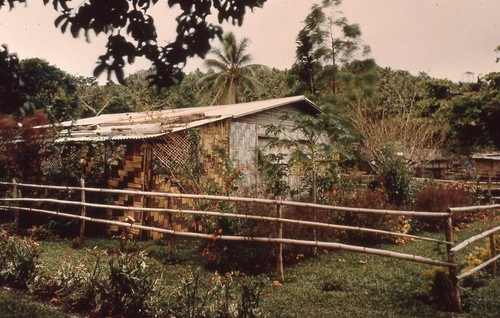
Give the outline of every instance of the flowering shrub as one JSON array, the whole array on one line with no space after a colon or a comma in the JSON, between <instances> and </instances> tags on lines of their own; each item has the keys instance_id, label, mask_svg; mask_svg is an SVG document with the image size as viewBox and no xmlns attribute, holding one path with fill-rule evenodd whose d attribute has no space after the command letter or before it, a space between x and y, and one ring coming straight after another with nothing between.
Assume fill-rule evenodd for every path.
<instances>
[{"instance_id":1,"label":"flowering shrub","mask_svg":"<svg viewBox=\"0 0 500 318\"><path fill-rule=\"evenodd\" d=\"M460 272L464 273L468 271L490 259L490 252L491 254L490 245L490 239L488 238L482 246L476 246L473 251L468 254L465 258L465 262ZM488 268L482 270L474 275L465 278L464 282L464 286L476 286L480 284L480 280L479 278L488 276ZM496 234L495 237L496 254L500 253L500 235Z\"/></svg>"},{"instance_id":2,"label":"flowering shrub","mask_svg":"<svg viewBox=\"0 0 500 318\"><path fill-rule=\"evenodd\" d=\"M13 286L26 287L33 279L36 272L36 264L40 251L36 242L30 239L13 236L4 230L0 230L0 282L15 285Z\"/></svg>"}]
</instances>

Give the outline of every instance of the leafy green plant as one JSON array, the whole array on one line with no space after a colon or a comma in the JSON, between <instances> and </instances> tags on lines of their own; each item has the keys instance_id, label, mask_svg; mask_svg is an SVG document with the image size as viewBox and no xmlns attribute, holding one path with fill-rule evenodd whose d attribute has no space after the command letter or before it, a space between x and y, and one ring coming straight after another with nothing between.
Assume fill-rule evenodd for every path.
<instances>
[{"instance_id":1,"label":"leafy green plant","mask_svg":"<svg viewBox=\"0 0 500 318\"><path fill-rule=\"evenodd\" d=\"M62 264L53 278L44 277L40 277L35 289L35 293L51 297L57 302L63 303L65 307L74 311L80 311L93 310L95 313L100 312L105 305L105 300L106 288L103 273L102 262L98 258L93 266L89 267L82 263L77 264L65 263Z\"/></svg>"},{"instance_id":2,"label":"leafy green plant","mask_svg":"<svg viewBox=\"0 0 500 318\"><path fill-rule=\"evenodd\" d=\"M3 230L0 230L0 282L20 287L25 287L34 279L36 272L36 266L40 251L36 242L28 238L22 238L17 236L11 235L7 232Z\"/></svg>"},{"instance_id":3,"label":"leafy green plant","mask_svg":"<svg viewBox=\"0 0 500 318\"><path fill-rule=\"evenodd\" d=\"M107 268L100 255L90 266L82 262L75 264L64 262L53 276L41 275L37 277L31 287L32 293L52 300L52 302L61 304L67 309L78 312L91 310L95 316L104 316L115 315L129 317L151 317L162 310L157 306L158 286L162 276L156 268L146 264L147 259L145 253L119 253L109 256Z\"/></svg>"},{"instance_id":4,"label":"leafy green plant","mask_svg":"<svg viewBox=\"0 0 500 318\"><path fill-rule=\"evenodd\" d=\"M120 253L112 257L109 261L109 291L107 295L111 306L111 313L116 314L121 314L127 316L144 317L148 317L152 315L152 307L158 292L158 284L162 274L155 268L146 264L146 255L142 252L138 253Z\"/></svg>"},{"instance_id":5,"label":"leafy green plant","mask_svg":"<svg viewBox=\"0 0 500 318\"><path fill-rule=\"evenodd\" d=\"M464 273L468 271L490 259L491 255L490 240L489 238L484 240L484 244L474 247L474 250L468 253L465 258L465 262L462 265L460 272ZM469 276L464 279L463 285L467 287L478 287L484 284L484 279L489 278L491 274L490 268L486 268L478 272L473 275ZM495 235L496 254L500 253L500 235Z\"/></svg>"},{"instance_id":6,"label":"leafy green plant","mask_svg":"<svg viewBox=\"0 0 500 318\"><path fill-rule=\"evenodd\" d=\"M261 307L261 298L262 292L269 280L265 277L251 277L240 275L237 273L226 273L225 275L213 274L210 279L204 278L199 269L181 278L181 285L171 295L169 308L173 317L178 317L195 318L199 317L236 318L247 318L264 317Z\"/></svg>"},{"instance_id":7,"label":"leafy green plant","mask_svg":"<svg viewBox=\"0 0 500 318\"><path fill-rule=\"evenodd\" d=\"M31 227L28 231L29 235L34 239L38 240L49 239L54 238L56 235L54 231L57 225L57 221L53 220L49 220L47 223L37 226L35 225Z\"/></svg>"},{"instance_id":8,"label":"leafy green plant","mask_svg":"<svg viewBox=\"0 0 500 318\"><path fill-rule=\"evenodd\" d=\"M263 196L280 197L286 197L290 192L291 188L288 179L290 167L285 161L285 155L281 153L274 154L272 153L264 155L261 149L257 149L258 157L258 161L263 191Z\"/></svg>"},{"instance_id":9,"label":"leafy green plant","mask_svg":"<svg viewBox=\"0 0 500 318\"><path fill-rule=\"evenodd\" d=\"M451 310L453 307L453 302L450 295L451 285L449 274L447 268L439 267L433 267L425 271L423 275L420 291L427 302L438 308L442 310Z\"/></svg>"},{"instance_id":10,"label":"leafy green plant","mask_svg":"<svg viewBox=\"0 0 500 318\"><path fill-rule=\"evenodd\" d=\"M395 154L391 154L389 153L379 174L379 181L381 185L386 192L391 203L392 204L398 207L404 207L411 203L413 199L412 182L413 176L413 172L409 165L405 162L404 158Z\"/></svg>"}]
</instances>

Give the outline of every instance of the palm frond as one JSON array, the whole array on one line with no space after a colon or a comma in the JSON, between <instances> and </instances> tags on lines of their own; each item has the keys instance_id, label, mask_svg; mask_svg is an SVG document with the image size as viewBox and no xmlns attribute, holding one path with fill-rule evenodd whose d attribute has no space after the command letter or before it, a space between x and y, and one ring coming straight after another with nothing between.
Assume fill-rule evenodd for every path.
<instances>
[{"instance_id":1,"label":"palm frond","mask_svg":"<svg viewBox=\"0 0 500 318\"><path fill-rule=\"evenodd\" d=\"M229 67L228 67L229 65L222 61L221 61L214 59L206 59L204 62L205 66L209 68L210 69L214 69L214 71L227 71Z\"/></svg>"},{"instance_id":2,"label":"palm frond","mask_svg":"<svg viewBox=\"0 0 500 318\"><path fill-rule=\"evenodd\" d=\"M215 71L203 77L198 81L202 86L200 91L207 96L213 96L212 105L229 103L230 104L239 102L239 94L246 89L251 90L257 90L260 84L257 78L257 72L267 68L266 66L257 64L249 64L253 61L251 55L245 53L249 44L249 40L245 38L238 42L233 33L228 33L223 37L222 44L222 49L214 49L210 51L214 58L205 60L204 65Z\"/></svg>"}]
</instances>

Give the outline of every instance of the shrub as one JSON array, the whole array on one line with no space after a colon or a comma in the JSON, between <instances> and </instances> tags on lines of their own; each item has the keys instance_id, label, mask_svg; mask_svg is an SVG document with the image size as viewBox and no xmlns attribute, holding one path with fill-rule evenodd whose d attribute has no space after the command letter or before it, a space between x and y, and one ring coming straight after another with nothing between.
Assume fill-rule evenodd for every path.
<instances>
[{"instance_id":1,"label":"shrub","mask_svg":"<svg viewBox=\"0 0 500 318\"><path fill-rule=\"evenodd\" d=\"M102 274L103 270L101 262L98 258L91 269L82 263L74 265L67 263L62 263L55 276L53 277L38 276L33 287L33 292L38 295L51 298L51 302L61 304L73 311L80 311L93 310L94 313L100 312L103 307L105 299L102 297L106 291L105 281Z\"/></svg>"},{"instance_id":2,"label":"shrub","mask_svg":"<svg viewBox=\"0 0 500 318\"><path fill-rule=\"evenodd\" d=\"M202 225L206 232L212 234L212 240L209 240L200 252L204 260L205 268L222 273L230 272L237 270L249 274L259 274L268 270L270 265L274 263L272 251L267 244L251 242L243 243L223 240L219 240L218 236L222 235L241 236L251 237L256 236L268 237L274 234L274 227L262 222L235 218L217 217L204 217L202 220ZM257 206L245 204L235 204L224 202L218 202L211 209L227 213L233 213L263 215L269 216L269 211L261 206Z\"/></svg>"},{"instance_id":3,"label":"shrub","mask_svg":"<svg viewBox=\"0 0 500 318\"><path fill-rule=\"evenodd\" d=\"M393 155L388 157L379 174L379 181L386 192L390 203L398 207L402 207L411 203L413 199L412 183L413 175L414 175L412 169L405 163L404 158L396 155Z\"/></svg>"},{"instance_id":4,"label":"shrub","mask_svg":"<svg viewBox=\"0 0 500 318\"><path fill-rule=\"evenodd\" d=\"M213 274L210 280L203 278L199 270L196 270L191 273L181 278L181 286L175 289L170 298L170 316L175 317L184 317L188 318L207 317L235 318L237 317L246 318L265 317L260 307L261 299L261 294L265 285L268 283L268 279L262 276L253 278L235 273L226 273L225 275Z\"/></svg>"},{"instance_id":5,"label":"shrub","mask_svg":"<svg viewBox=\"0 0 500 318\"><path fill-rule=\"evenodd\" d=\"M403 233L408 233L411 228L409 219L403 216L386 215L378 214L351 212L343 213L342 223L346 225L360 227ZM377 209L394 209L394 206L390 203L386 193L376 190L367 189L358 191L355 195L345 201L345 206L355 207ZM368 244L376 244L384 242L391 242L402 243L405 241L402 237L391 236L375 233L356 231L346 231L345 235L350 242Z\"/></svg>"},{"instance_id":6,"label":"shrub","mask_svg":"<svg viewBox=\"0 0 500 318\"><path fill-rule=\"evenodd\" d=\"M114 314L123 315L127 317L148 317L153 315L155 298L158 292L157 288L161 275L157 269L146 264L146 255L142 252L137 253L120 253L112 257L109 262L109 267L110 271L109 278L109 293L105 296L109 297L109 304L111 305L110 312Z\"/></svg>"},{"instance_id":7,"label":"shrub","mask_svg":"<svg viewBox=\"0 0 500 318\"><path fill-rule=\"evenodd\" d=\"M433 212L445 212L449 207L453 207L473 205L476 203L476 197L473 189L466 184L462 183L456 183L458 184L446 185L432 185L422 188L417 195L414 205L414 210ZM415 221L418 228L429 230L437 230L442 229L444 223L437 221L441 219L433 218L422 218ZM453 218L454 224L469 223L475 220L482 213L461 213L463 212L454 214Z\"/></svg>"},{"instance_id":8,"label":"shrub","mask_svg":"<svg viewBox=\"0 0 500 318\"><path fill-rule=\"evenodd\" d=\"M50 220L44 224L37 226L35 225L28 229L27 231L31 238L38 240L42 240L51 239L56 237L56 235L54 231L57 225L57 222L53 220Z\"/></svg>"},{"instance_id":9,"label":"shrub","mask_svg":"<svg viewBox=\"0 0 500 318\"><path fill-rule=\"evenodd\" d=\"M490 249L490 239L488 238L484 240L484 245L480 246L476 246L473 251L469 253L465 258L465 262L460 272L464 273L468 271L490 259L491 250ZM490 271L491 267L489 267L484 269L473 275L466 277L463 285L467 287L476 287L482 284L481 279L489 276ZM495 235L495 240L496 254L500 253L500 235Z\"/></svg>"},{"instance_id":10,"label":"shrub","mask_svg":"<svg viewBox=\"0 0 500 318\"><path fill-rule=\"evenodd\" d=\"M13 285L19 287L25 287L34 279L36 272L36 264L40 251L36 242L30 239L11 235L4 230L0 230L0 282Z\"/></svg>"},{"instance_id":11,"label":"shrub","mask_svg":"<svg viewBox=\"0 0 500 318\"><path fill-rule=\"evenodd\" d=\"M59 303L74 311L85 311L92 310L92 315L96 317L104 316L135 317L152 317L161 309L157 306L158 284L161 279L161 275L158 270L146 264L146 257L144 253L118 253L110 257L108 262L109 268L105 268L100 258L96 260L93 266L89 267L82 263L74 265L67 263L63 264L54 277L38 276L32 289L35 294L49 298L55 303Z\"/></svg>"},{"instance_id":12,"label":"shrub","mask_svg":"<svg viewBox=\"0 0 500 318\"><path fill-rule=\"evenodd\" d=\"M423 279L421 284L420 291L425 301L434 306L442 310L453 310L453 302L450 295L451 285L449 274L447 269L442 267L433 267L425 271L423 275Z\"/></svg>"}]
</instances>

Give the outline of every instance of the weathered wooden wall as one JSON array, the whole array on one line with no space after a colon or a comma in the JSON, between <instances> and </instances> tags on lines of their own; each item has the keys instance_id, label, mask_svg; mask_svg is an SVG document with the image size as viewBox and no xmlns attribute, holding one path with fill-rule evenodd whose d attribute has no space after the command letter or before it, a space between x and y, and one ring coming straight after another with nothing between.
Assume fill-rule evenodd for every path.
<instances>
[{"instance_id":1,"label":"weathered wooden wall","mask_svg":"<svg viewBox=\"0 0 500 318\"><path fill-rule=\"evenodd\" d=\"M289 112L293 112L301 114L308 114L299 107L294 105L287 105L287 106L276 108L251 115L235 119L231 122L230 131L230 157L234 164L244 168L245 173L243 183L247 189L241 189L243 194L256 188L259 183L258 158L257 149L260 149L265 155L271 153L280 153L284 155L286 161L290 153L290 149L269 149L268 145L272 137L266 135L266 127L270 125L281 125L286 129L286 134L279 134L278 138L285 138L299 140L304 139L298 131L294 132L289 131L295 126L293 122L289 120L282 120L283 116ZM299 182L297 176L290 176L289 183L293 186Z\"/></svg>"}]
</instances>

